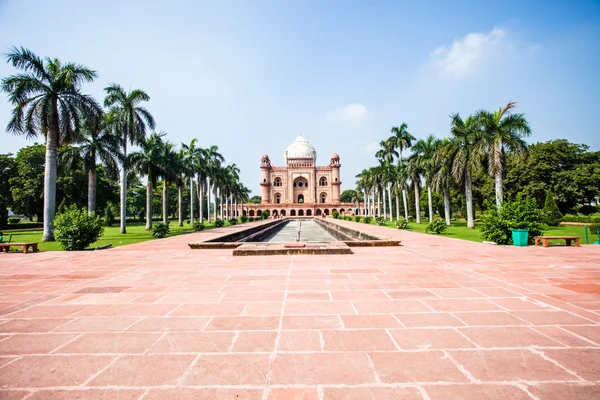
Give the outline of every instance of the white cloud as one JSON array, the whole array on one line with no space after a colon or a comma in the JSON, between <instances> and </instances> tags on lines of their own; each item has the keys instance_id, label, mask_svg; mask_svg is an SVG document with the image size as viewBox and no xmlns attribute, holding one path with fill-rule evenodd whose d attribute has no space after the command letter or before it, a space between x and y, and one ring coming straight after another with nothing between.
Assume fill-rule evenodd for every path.
<instances>
[{"instance_id":1,"label":"white cloud","mask_svg":"<svg viewBox=\"0 0 600 400\"><path fill-rule=\"evenodd\" d=\"M368 155L374 157L376 152L378 151L380 147L379 142L373 142L366 144L363 148L363 150L367 156Z\"/></svg>"},{"instance_id":2,"label":"white cloud","mask_svg":"<svg viewBox=\"0 0 600 400\"><path fill-rule=\"evenodd\" d=\"M367 111L366 107L362 104L358 103L355 103L344 106L338 107L331 111L327 113L327 119L331 119L341 121L352 122L356 122L361 121L365 119L367 115Z\"/></svg>"},{"instance_id":3,"label":"white cloud","mask_svg":"<svg viewBox=\"0 0 600 400\"><path fill-rule=\"evenodd\" d=\"M437 48L429 54L431 64L438 69L444 74L458 78L466 77L474 73L478 66L484 62L486 57L496 52L504 45L506 45L506 33L503 29L497 28L487 34L483 33L470 33L459 39L453 41L449 48L445 45Z\"/></svg>"}]
</instances>

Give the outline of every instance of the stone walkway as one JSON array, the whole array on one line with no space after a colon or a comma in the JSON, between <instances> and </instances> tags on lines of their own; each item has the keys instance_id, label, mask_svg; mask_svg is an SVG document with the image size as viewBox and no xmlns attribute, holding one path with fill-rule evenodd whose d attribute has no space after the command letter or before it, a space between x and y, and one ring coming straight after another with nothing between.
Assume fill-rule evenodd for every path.
<instances>
[{"instance_id":1,"label":"stone walkway","mask_svg":"<svg viewBox=\"0 0 600 400\"><path fill-rule=\"evenodd\" d=\"M231 257L231 250L189 250L187 243L215 236L228 228L141 243L98 252L50 252L31 254L0 254L0 399L288 399L480 399L600 399L600 246L537 248L499 247L360 224L366 230L402 241L403 247L354 248L355 255L314 256Z\"/></svg>"}]
</instances>

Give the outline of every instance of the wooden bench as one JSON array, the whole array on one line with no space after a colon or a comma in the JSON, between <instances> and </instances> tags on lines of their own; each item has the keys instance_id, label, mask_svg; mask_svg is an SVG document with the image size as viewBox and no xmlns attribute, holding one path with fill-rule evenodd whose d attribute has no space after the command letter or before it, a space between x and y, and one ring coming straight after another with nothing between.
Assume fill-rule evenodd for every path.
<instances>
[{"instance_id":1,"label":"wooden bench","mask_svg":"<svg viewBox=\"0 0 600 400\"><path fill-rule=\"evenodd\" d=\"M0 243L0 249L4 252L8 253L10 249L10 247L21 247L24 254L28 253L28 249L31 248L33 253L38 252L38 242L20 243L14 242L16 243Z\"/></svg>"},{"instance_id":2,"label":"wooden bench","mask_svg":"<svg viewBox=\"0 0 600 400\"><path fill-rule=\"evenodd\" d=\"M535 245L537 245L541 243L544 247L548 247L549 243L548 245L549 240L565 240L567 246L571 246L571 242L575 242L575 247L580 247L580 237L578 236L536 236L535 239Z\"/></svg>"}]
</instances>

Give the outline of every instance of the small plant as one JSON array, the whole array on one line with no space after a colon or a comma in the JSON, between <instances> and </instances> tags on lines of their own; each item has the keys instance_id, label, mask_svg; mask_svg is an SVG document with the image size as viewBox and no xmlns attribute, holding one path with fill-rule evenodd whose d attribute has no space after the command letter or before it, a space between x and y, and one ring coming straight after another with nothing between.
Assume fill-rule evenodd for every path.
<instances>
[{"instance_id":1,"label":"small plant","mask_svg":"<svg viewBox=\"0 0 600 400\"><path fill-rule=\"evenodd\" d=\"M11 224L16 224L20 222L21 220L21 218L11 217L9 218L8 219L8 223Z\"/></svg>"},{"instance_id":2,"label":"small plant","mask_svg":"<svg viewBox=\"0 0 600 400\"><path fill-rule=\"evenodd\" d=\"M229 224L232 225L236 225L238 223L238 219L236 218L233 218L229 219Z\"/></svg>"},{"instance_id":3,"label":"small plant","mask_svg":"<svg viewBox=\"0 0 600 400\"><path fill-rule=\"evenodd\" d=\"M152 236L155 238L165 238L169 232L169 225L167 224L162 223L158 223L153 225L152 230Z\"/></svg>"},{"instance_id":4,"label":"small plant","mask_svg":"<svg viewBox=\"0 0 600 400\"><path fill-rule=\"evenodd\" d=\"M363 219L363 223L368 224L370 224L372 220L372 217L370 216L365 216Z\"/></svg>"},{"instance_id":5,"label":"small plant","mask_svg":"<svg viewBox=\"0 0 600 400\"><path fill-rule=\"evenodd\" d=\"M55 228L55 239L60 245L61 249L70 251L73 250L82 250L98 240L104 230L101 219L93 213L89 216L86 208L80 208L75 205L71 205L70 207L66 207L64 212L56 215L54 222Z\"/></svg>"},{"instance_id":6,"label":"small plant","mask_svg":"<svg viewBox=\"0 0 600 400\"><path fill-rule=\"evenodd\" d=\"M434 218L432 222L427 225L426 229L426 233L439 234L443 234L447 229L446 221L440 218Z\"/></svg>"},{"instance_id":7,"label":"small plant","mask_svg":"<svg viewBox=\"0 0 600 400\"><path fill-rule=\"evenodd\" d=\"M560 211L557 205L554 197L551 191L547 191L546 194L545 204L543 210L546 216L546 223L550 226L558 226L563 218L563 214Z\"/></svg>"},{"instance_id":8,"label":"small plant","mask_svg":"<svg viewBox=\"0 0 600 400\"><path fill-rule=\"evenodd\" d=\"M269 216L269 212L265 210L266 211L262 211L261 215L261 219L263 219L263 220L268 218Z\"/></svg>"},{"instance_id":9,"label":"small plant","mask_svg":"<svg viewBox=\"0 0 600 400\"><path fill-rule=\"evenodd\" d=\"M356 222L360 222L361 221L361 217L358 215L354 217L354 221Z\"/></svg>"},{"instance_id":10,"label":"small plant","mask_svg":"<svg viewBox=\"0 0 600 400\"><path fill-rule=\"evenodd\" d=\"M111 205L107 204L105 209L104 218L104 225L108 227L110 227L114 224L115 220Z\"/></svg>"},{"instance_id":11,"label":"small plant","mask_svg":"<svg viewBox=\"0 0 600 400\"><path fill-rule=\"evenodd\" d=\"M202 223L198 221L194 221L193 226L193 230L197 232L199 231L203 231L205 229L205 225Z\"/></svg>"},{"instance_id":12,"label":"small plant","mask_svg":"<svg viewBox=\"0 0 600 400\"><path fill-rule=\"evenodd\" d=\"M248 217L244 215L243 214L240 218L241 223L246 223L248 221Z\"/></svg>"},{"instance_id":13,"label":"small plant","mask_svg":"<svg viewBox=\"0 0 600 400\"><path fill-rule=\"evenodd\" d=\"M375 216L375 221L377 226L384 226L385 224L385 217L381 216L377 216L376 218Z\"/></svg>"},{"instance_id":14,"label":"small plant","mask_svg":"<svg viewBox=\"0 0 600 400\"><path fill-rule=\"evenodd\" d=\"M501 245L512 244L512 229L528 229L528 243L533 244L535 236L541 236L546 227L544 223L546 218L545 213L538 209L534 200L529 198L523 199L519 196L515 201L505 201L499 210L495 205L489 209L487 214L482 220L480 227L483 240L494 242Z\"/></svg>"},{"instance_id":15,"label":"small plant","mask_svg":"<svg viewBox=\"0 0 600 400\"><path fill-rule=\"evenodd\" d=\"M334 219L338 219L339 217L339 212L337 210L333 210L332 215Z\"/></svg>"},{"instance_id":16,"label":"small plant","mask_svg":"<svg viewBox=\"0 0 600 400\"><path fill-rule=\"evenodd\" d=\"M346 216L343 216L343 219L347 221L351 221L352 219L352 217L348 215L344 215Z\"/></svg>"},{"instance_id":17,"label":"small plant","mask_svg":"<svg viewBox=\"0 0 600 400\"><path fill-rule=\"evenodd\" d=\"M215 222L215 227L219 228L224 226L224 221L220 219L216 219Z\"/></svg>"},{"instance_id":18,"label":"small plant","mask_svg":"<svg viewBox=\"0 0 600 400\"><path fill-rule=\"evenodd\" d=\"M600 234L600 224L596 223L594 223L590 225L589 224L588 229L590 233L595 235L596 234Z\"/></svg>"},{"instance_id":19,"label":"small plant","mask_svg":"<svg viewBox=\"0 0 600 400\"><path fill-rule=\"evenodd\" d=\"M404 218L399 218L401 219L396 220L396 227L399 229L407 229L409 228L409 224L408 220Z\"/></svg>"},{"instance_id":20,"label":"small plant","mask_svg":"<svg viewBox=\"0 0 600 400\"><path fill-rule=\"evenodd\" d=\"M188 225L190 225L191 221L188 219L184 221L186 222L185 223Z\"/></svg>"}]
</instances>

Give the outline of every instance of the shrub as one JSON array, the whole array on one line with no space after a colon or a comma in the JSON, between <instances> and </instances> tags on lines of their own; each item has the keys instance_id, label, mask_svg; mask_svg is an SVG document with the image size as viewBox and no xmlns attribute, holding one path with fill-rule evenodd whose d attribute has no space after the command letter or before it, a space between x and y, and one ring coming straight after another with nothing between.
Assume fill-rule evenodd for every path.
<instances>
[{"instance_id":1,"label":"shrub","mask_svg":"<svg viewBox=\"0 0 600 400\"><path fill-rule=\"evenodd\" d=\"M334 219L338 219L339 217L339 212L337 210L333 210L332 215Z\"/></svg>"},{"instance_id":2,"label":"shrub","mask_svg":"<svg viewBox=\"0 0 600 400\"><path fill-rule=\"evenodd\" d=\"M480 229L484 240L494 242L498 244L512 244L512 229L529 229L529 243L533 244L535 236L541 235L545 226L544 222L546 217L544 213L538 209L534 200L530 198L523 199L519 197L514 201L506 201L499 210L495 205L490 207L487 214L483 217Z\"/></svg>"},{"instance_id":3,"label":"shrub","mask_svg":"<svg viewBox=\"0 0 600 400\"><path fill-rule=\"evenodd\" d=\"M597 206L589 205L583 205L578 209L578 213L580 213L584 215L585 216L590 216L595 213L598 212L598 208Z\"/></svg>"},{"instance_id":4,"label":"shrub","mask_svg":"<svg viewBox=\"0 0 600 400\"><path fill-rule=\"evenodd\" d=\"M372 220L372 217L370 216L365 216L363 219L363 223L370 224Z\"/></svg>"},{"instance_id":5,"label":"shrub","mask_svg":"<svg viewBox=\"0 0 600 400\"><path fill-rule=\"evenodd\" d=\"M261 219L267 219L269 216L269 212L265 210L265 212L264 210L261 214Z\"/></svg>"},{"instance_id":6,"label":"shrub","mask_svg":"<svg viewBox=\"0 0 600 400\"><path fill-rule=\"evenodd\" d=\"M236 218L233 218L229 219L229 224L232 225L236 225L238 223L238 219Z\"/></svg>"},{"instance_id":7,"label":"shrub","mask_svg":"<svg viewBox=\"0 0 600 400\"><path fill-rule=\"evenodd\" d=\"M244 215L243 214L240 218L241 223L246 223L248 221L248 217Z\"/></svg>"},{"instance_id":8,"label":"shrub","mask_svg":"<svg viewBox=\"0 0 600 400\"><path fill-rule=\"evenodd\" d=\"M600 225L599 223L595 223L588 226L589 232L592 234L596 234L600 233Z\"/></svg>"},{"instance_id":9,"label":"shrub","mask_svg":"<svg viewBox=\"0 0 600 400\"><path fill-rule=\"evenodd\" d=\"M555 201L554 196L551 191L547 191L546 194L545 204L543 210L546 216L546 223L551 226L558 226L562 219L563 215L560 211Z\"/></svg>"},{"instance_id":10,"label":"shrub","mask_svg":"<svg viewBox=\"0 0 600 400\"><path fill-rule=\"evenodd\" d=\"M409 227L409 222L405 218L401 218L397 220L396 221L396 227L399 229L408 229Z\"/></svg>"},{"instance_id":11,"label":"shrub","mask_svg":"<svg viewBox=\"0 0 600 400\"><path fill-rule=\"evenodd\" d=\"M169 232L169 225L167 224L162 223L158 223L153 225L152 230L152 236L155 238L165 238Z\"/></svg>"},{"instance_id":12,"label":"shrub","mask_svg":"<svg viewBox=\"0 0 600 400\"><path fill-rule=\"evenodd\" d=\"M80 208L75 205L71 205L70 207L66 207L64 212L56 215L54 222L55 228L54 232L56 241L59 242L61 249L70 251L73 250L82 250L98 240L104 230L101 219L93 213L89 216L86 208Z\"/></svg>"},{"instance_id":13,"label":"shrub","mask_svg":"<svg viewBox=\"0 0 600 400\"><path fill-rule=\"evenodd\" d=\"M193 230L197 232L199 231L203 231L205 229L205 225L202 223L198 221L194 221L193 226Z\"/></svg>"},{"instance_id":14,"label":"shrub","mask_svg":"<svg viewBox=\"0 0 600 400\"><path fill-rule=\"evenodd\" d=\"M385 217L381 216L377 216L376 218L375 216L376 225L380 226L384 226L385 224Z\"/></svg>"},{"instance_id":15,"label":"shrub","mask_svg":"<svg viewBox=\"0 0 600 400\"><path fill-rule=\"evenodd\" d=\"M215 227L219 228L224 226L224 221L220 219L216 219L215 222Z\"/></svg>"},{"instance_id":16,"label":"shrub","mask_svg":"<svg viewBox=\"0 0 600 400\"><path fill-rule=\"evenodd\" d=\"M115 218L111 207L110 204L107 204L104 215L104 225L108 227L110 227L114 224L115 220Z\"/></svg>"},{"instance_id":17,"label":"shrub","mask_svg":"<svg viewBox=\"0 0 600 400\"><path fill-rule=\"evenodd\" d=\"M11 217L9 218L8 219L8 223L12 224L16 224L20 222L21 220L21 218L15 217Z\"/></svg>"},{"instance_id":18,"label":"shrub","mask_svg":"<svg viewBox=\"0 0 600 400\"><path fill-rule=\"evenodd\" d=\"M361 221L361 217L358 215L354 217L354 221L356 222L360 222Z\"/></svg>"},{"instance_id":19,"label":"shrub","mask_svg":"<svg viewBox=\"0 0 600 400\"><path fill-rule=\"evenodd\" d=\"M574 216L570 215L568 216L564 216L562 219L563 222L569 222L588 223L600 223L600 217L598 216Z\"/></svg>"},{"instance_id":20,"label":"shrub","mask_svg":"<svg viewBox=\"0 0 600 400\"><path fill-rule=\"evenodd\" d=\"M348 215L346 215L342 218L347 221L351 221L352 219L352 217Z\"/></svg>"},{"instance_id":21,"label":"shrub","mask_svg":"<svg viewBox=\"0 0 600 400\"><path fill-rule=\"evenodd\" d=\"M445 220L444 220L440 218L434 218L432 222L427 225L426 229L426 233L438 234L442 234L446 231L447 227Z\"/></svg>"}]
</instances>

